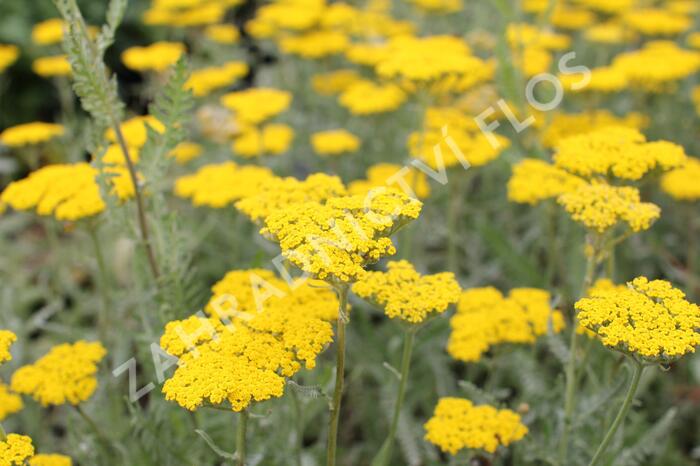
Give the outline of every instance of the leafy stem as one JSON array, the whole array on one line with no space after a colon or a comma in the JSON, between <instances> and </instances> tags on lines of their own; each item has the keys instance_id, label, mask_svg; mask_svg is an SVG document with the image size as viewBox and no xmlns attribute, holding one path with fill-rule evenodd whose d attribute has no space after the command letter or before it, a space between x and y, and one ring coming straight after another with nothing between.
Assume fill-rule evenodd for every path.
<instances>
[{"instance_id":1,"label":"leafy stem","mask_svg":"<svg viewBox=\"0 0 700 466\"><path fill-rule=\"evenodd\" d=\"M330 407L330 418L327 451L327 466L336 466L336 460L337 442L341 403L344 383L345 361L346 332L347 318L346 314L347 308L349 285L345 284L341 284L337 286L337 291L339 298L339 310L337 324L337 333L336 337L337 351L336 373L334 393Z\"/></svg>"}]
</instances>

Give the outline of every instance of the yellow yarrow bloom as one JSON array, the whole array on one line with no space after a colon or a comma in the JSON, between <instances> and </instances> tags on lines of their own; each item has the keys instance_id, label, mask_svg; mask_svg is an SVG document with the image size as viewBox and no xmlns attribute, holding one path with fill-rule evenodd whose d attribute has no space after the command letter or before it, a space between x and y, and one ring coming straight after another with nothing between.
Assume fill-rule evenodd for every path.
<instances>
[{"instance_id":1,"label":"yellow yarrow bloom","mask_svg":"<svg viewBox=\"0 0 700 466\"><path fill-rule=\"evenodd\" d=\"M72 466L73 463L71 458L67 456L58 454L39 454L32 457L29 461L29 466Z\"/></svg>"},{"instance_id":2,"label":"yellow yarrow bloom","mask_svg":"<svg viewBox=\"0 0 700 466\"><path fill-rule=\"evenodd\" d=\"M34 449L31 438L27 436L11 433L7 435L6 439L0 442L0 466L23 466L34 454Z\"/></svg>"},{"instance_id":3,"label":"yellow yarrow bloom","mask_svg":"<svg viewBox=\"0 0 700 466\"><path fill-rule=\"evenodd\" d=\"M203 154L204 148L199 144L185 141L177 145L167 156L174 158L178 164L183 165L199 157Z\"/></svg>"},{"instance_id":4,"label":"yellow yarrow bloom","mask_svg":"<svg viewBox=\"0 0 700 466\"><path fill-rule=\"evenodd\" d=\"M493 287L468 289L462 293L457 308L457 312L450 320L451 332L447 348L449 354L456 359L467 362L476 362L493 346L506 343L522 344L535 342L537 337L547 334L550 324L553 332L560 332L565 326L564 318L560 311L552 309L550 304L551 296L548 291L531 288L514 288L507 297Z\"/></svg>"},{"instance_id":5,"label":"yellow yarrow bloom","mask_svg":"<svg viewBox=\"0 0 700 466\"><path fill-rule=\"evenodd\" d=\"M384 42L370 42L366 43L354 43L349 46L345 54L347 60L355 64L365 66L374 67L387 58L389 51L387 44Z\"/></svg>"},{"instance_id":6,"label":"yellow yarrow bloom","mask_svg":"<svg viewBox=\"0 0 700 466\"><path fill-rule=\"evenodd\" d=\"M0 421L6 419L9 415L14 414L22 410L24 406L20 396L10 391L8 386L1 382L0 383Z\"/></svg>"},{"instance_id":7,"label":"yellow yarrow bloom","mask_svg":"<svg viewBox=\"0 0 700 466\"><path fill-rule=\"evenodd\" d=\"M623 223L633 232L637 232L649 229L654 222L660 217L660 208L654 204L641 202L639 190L633 187L622 187L612 186L605 183L586 183L574 191L562 194L558 199L558 203L564 207L574 221L582 224L587 228L598 233L603 233Z\"/></svg>"},{"instance_id":8,"label":"yellow yarrow bloom","mask_svg":"<svg viewBox=\"0 0 700 466\"><path fill-rule=\"evenodd\" d=\"M580 300L575 304L580 324L596 333L605 346L625 352L633 353L643 359L655 362L669 362L695 351L695 347L700 344L700 308L686 300L683 292L673 287L669 282L661 280L649 280L645 277L639 277L628 283L628 287L597 291L595 295Z\"/></svg>"},{"instance_id":9,"label":"yellow yarrow bloom","mask_svg":"<svg viewBox=\"0 0 700 466\"><path fill-rule=\"evenodd\" d=\"M240 33L235 26L227 24L216 24L205 27L204 36L211 41L223 44L235 44L239 39Z\"/></svg>"},{"instance_id":10,"label":"yellow yarrow bloom","mask_svg":"<svg viewBox=\"0 0 700 466\"><path fill-rule=\"evenodd\" d=\"M309 202L323 203L333 197L346 195L346 190L340 178L322 173L317 173L311 175L302 181L292 177L281 178L277 177L267 180L257 189L236 203L235 207L254 222L261 223L267 217L278 210L285 209L291 205Z\"/></svg>"},{"instance_id":11,"label":"yellow yarrow bloom","mask_svg":"<svg viewBox=\"0 0 700 466\"><path fill-rule=\"evenodd\" d=\"M581 30L590 26L596 19L595 15L590 11L585 9L565 6L560 3L557 3L552 12L550 19L552 25L560 29L577 30Z\"/></svg>"},{"instance_id":12,"label":"yellow yarrow bloom","mask_svg":"<svg viewBox=\"0 0 700 466\"><path fill-rule=\"evenodd\" d=\"M615 92L625 90L628 84L627 75L619 68L607 66L590 69L590 82L582 87L576 86L582 78L575 74L560 74L558 78L565 90L573 93L594 92Z\"/></svg>"},{"instance_id":13,"label":"yellow yarrow bloom","mask_svg":"<svg viewBox=\"0 0 700 466\"><path fill-rule=\"evenodd\" d=\"M573 191L585 183L584 180L542 160L526 158L514 165L512 175L508 182L508 200L518 203L537 204L545 200L556 198L562 194Z\"/></svg>"},{"instance_id":14,"label":"yellow yarrow bloom","mask_svg":"<svg viewBox=\"0 0 700 466\"><path fill-rule=\"evenodd\" d=\"M227 206L240 199L257 194L267 183L273 180L274 176L271 170L266 167L261 167L252 165L246 166L240 166L233 162L226 162L218 164L212 164L203 166L194 174L181 177L175 182L175 194L180 197L189 198L195 206L206 206L216 208L221 208Z\"/></svg>"},{"instance_id":15,"label":"yellow yarrow bloom","mask_svg":"<svg viewBox=\"0 0 700 466\"><path fill-rule=\"evenodd\" d=\"M556 166L583 177L606 176L610 175L624 180L639 180L646 174L654 170L666 171L682 166L687 158L682 147L667 141L646 142L644 135L636 129L610 126L587 133L568 137L558 141L554 161Z\"/></svg>"},{"instance_id":16,"label":"yellow yarrow bloom","mask_svg":"<svg viewBox=\"0 0 700 466\"><path fill-rule=\"evenodd\" d=\"M52 56L42 57L35 60L32 65L32 70L40 76L45 77L66 76L70 76L72 72L71 64L68 60L66 55L60 55L56 56Z\"/></svg>"},{"instance_id":17,"label":"yellow yarrow bloom","mask_svg":"<svg viewBox=\"0 0 700 466\"><path fill-rule=\"evenodd\" d=\"M10 127L4 130L0 135L0 143L12 147L18 147L42 143L64 134L65 130L64 125L50 123L38 122L31 122Z\"/></svg>"},{"instance_id":18,"label":"yellow yarrow bloom","mask_svg":"<svg viewBox=\"0 0 700 466\"><path fill-rule=\"evenodd\" d=\"M462 0L409 0L409 2L425 12L432 13L439 13L443 14L460 12L463 8L463 4Z\"/></svg>"},{"instance_id":19,"label":"yellow yarrow bloom","mask_svg":"<svg viewBox=\"0 0 700 466\"><path fill-rule=\"evenodd\" d=\"M247 74L249 69L246 63L238 61L232 61L219 66L212 66L193 71L185 84L185 88L191 90L195 97L200 97L208 95L214 91L233 84L236 81Z\"/></svg>"},{"instance_id":20,"label":"yellow yarrow bloom","mask_svg":"<svg viewBox=\"0 0 700 466\"><path fill-rule=\"evenodd\" d=\"M11 388L17 393L29 395L43 406L54 406L66 404L76 405L90 398L97 387L96 374L98 370L97 364L102 360L107 352L100 342L87 342L82 340L72 344L62 344L54 347L44 356L32 364L21 367L12 375Z\"/></svg>"},{"instance_id":21,"label":"yellow yarrow bloom","mask_svg":"<svg viewBox=\"0 0 700 466\"><path fill-rule=\"evenodd\" d=\"M627 76L628 80L634 87L653 92L658 92L666 90L673 90L676 82L697 72L700 68L700 53L679 48L673 41L654 41L648 43L640 50L619 54L613 61L612 66L623 71Z\"/></svg>"},{"instance_id":22,"label":"yellow yarrow bloom","mask_svg":"<svg viewBox=\"0 0 700 466\"><path fill-rule=\"evenodd\" d=\"M498 143L494 146L484 133L463 130L458 127L449 127L436 128L413 132L409 135L408 146L411 156L423 161L431 168L437 170L454 167L467 161L471 166L477 167L485 165L499 157L502 152L510 146L510 141L506 137L496 134L492 135Z\"/></svg>"},{"instance_id":23,"label":"yellow yarrow bloom","mask_svg":"<svg viewBox=\"0 0 700 466\"><path fill-rule=\"evenodd\" d=\"M541 29L535 26L525 23L510 23L507 28L506 35L510 45L515 48L523 47L528 48L532 47L547 50L563 50L569 47L571 42L570 37L564 34L559 34L546 29Z\"/></svg>"},{"instance_id":24,"label":"yellow yarrow bloom","mask_svg":"<svg viewBox=\"0 0 700 466\"><path fill-rule=\"evenodd\" d=\"M291 35L280 38L279 43L280 49L285 53L299 56L309 59L318 59L339 54L346 50L349 44L349 40L346 34L337 31L329 30L316 30L297 35Z\"/></svg>"},{"instance_id":25,"label":"yellow yarrow bloom","mask_svg":"<svg viewBox=\"0 0 700 466\"><path fill-rule=\"evenodd\" d=\"M407 196L399 191L380 188L366 196L350 196L329 198L326 203L310 202L291 205L274 212L265 219L265 226L260 233L279 243L284 257L299 268L315 277L333 284L355 282L366 274L364 267L396 252L390 237L397 230L420 215L422 202Z\"/></svg>"},{"instance_id":26,"label":"yellow yarrow bloom","mask_svg":"<svg viewBox=\"0 0 700 466\"><path fill-rule=\"evenodd\" d=\"M618 14L630 10L634 7L637 0L578 0L578 3L583 7L589 8L605 14L612 15Z\"/></svg>"},{"instance_id":27,"label":"yellow yarrow bloom","mask_svg":"<svg viewBox=\"0 0 700 466\"><path fill-rule=\"evenodd\" d=\"M393 187L419 199L424 199L430 196L431 190L430 185L424 172L418 170L410 166L401 166L396 164L382 163L374 165L367 169L365 180L356 180L351 182L348 186L348 192L353 195L366 195L374 189L381 187Z\"/></svg>"},{"instance_id":28,"label":"yellow yarrow bloom","mask_svg":"<svg viewBox=\"0 0 700 466\"><path fill-rule=\"evenodd\" d=\"M0 44L0 72L1 74L4 70L15 62L19 56L19 49L17 46L9 44Z\"/></svg>"},{"instance_id":29,"label":"yellow yarrow bloom","mask_svg":"<svg viewBox=\"0 0 700 466\"><path fill-rule=\"evenodd\" d=\"M256 13L256 17L245 26L255 38L269 37L281 31L301 31L308 30L319 22L325 8L324 0L315 1L291 0L292 1L277 2L265 5L259 8Z\"/></svg>"},{"instance_id":30,"label":"yellow yarrow bloom","mask_svg":"<svg viewBox=\"0 0 700 466\"><path fill-rule=\"evenodd\" d=\"M237 155L246 158L255 158L267 155L280 155L286 152L292 144L294 137L294 130L289 125L278 123L271 123L264 126L260 129L254 127L243 130L235 139L232 145L233 152Z\"/></svg>"},{"instance_id":31,"label":"yellow yarrow bloom","mask_svg":"<svg viewBox=\"0 0 700 466\"><path fill-rule=\"evenodd\" d=\"M31 34L32 42L38 45L48 45L59 44L63 39L64 31L67 30L67 26L63 20L58 18L53 18L38 23L33 26Z\"/></svg>"},{"instance_id":32,"label":"yellow yarrow bloom","mask_svg":"<svg viewBox=\"0 0 700 466\"><path fill-rule=\"evenodd\" d=\"M687 35L687 43L690 47L698 49L700 49L700 32L694 32Z\"/></svg>"},{"instance_id":33,"label":"yellow yarrow bloom","mask_svg":"<svg viewBox=\"0 0 700 466\"><path fill-rule=\"evenodd\" d=\"M168 42L162 41L146 46L137 46L128 48L123 52L121 57L124 65L133 70L138 71L151 71L160 72L164 71L177 62L186 51L184 44L177 42Z\"/></svg>"},{"instance_id":34,"label":"yellow yarrow bloom","mask_svg":"<svg viewBox=\"0 0 700 466\"><path fill-rule=\"evenodd\" d=\"M170 354L179 358L179 367L163 387L166 398L189 410L195 410L205 403L217 405L228 402L233 412L245 409L251 403L282 396L286 378L292 376L304 366L309 369L315 367L315 359L331 341L333 333L331 323L313 314L319 307L338 306L330 290L304 288L300 291L277 287L279 281L266 270L231 271L223 280L214 286L215 293L207 307L216 317L206 318L193 316L185 320L168 323L161 341L161 347ZM256 290L270 291L268 287L274 288L272 297L265 300L256 297ZM267 279L274 279L275 285Z\"/></svg>"},{"instance_id":35,"label":"yellow yarrow bloom","mask_svg":"<svg viewBox=\"0 0 700 466\"><path fill-rule=\"evenodd\" d=\"M9 350L11 345L17 340L16 335L12 332L8 330L0 330L0 364L7 362L12 360L12 356Z\"/></svg>"},{"instance_id":36,"label":"yellow yarrow bloom","mask_svg":"<svg viewBox=\"0 0 700 466\"><path fill-rule=\"evenodd\" d=\"M312 88L318 93L325 96L331 96L339 94L349 87L352 84L362 79L357 71L350 69L341 69L326 73L314 75L312 78Z\"/></svg>"},{"instance_id":37,"label":"yellow yarrow bloom","mask_svg":"<svg viewBox=\"0 0 700 466\"><path fill-rule=\"evenodd\" d=\"M121 123L120 128L126 143L129 147L141 148L146 143L148 135L148 127L157 132L162 134L165 130L165 126L161 122L151 115L133 117ZM111 128L106 131L106 136L109 141L113 143L118 143L115 131Z\"/></svg>"},{"instance_id":38,"label":"yellow yarrow bloom","mask_svg":"<svg viewBox=\"0 0 700 466\"><path fill-rule=\"evenodd\" d=\"M459 300L461 289L453 274L448 272L423 276L417 272L412 264L407 261L391 261L387 264L388 272L369 272L360 280L353 285L352 289L355 294L372 302L381 307L389 318L397 318L412 324L417 324L426 320L429 316L445 312L450 305L455 303Z\"/></svg>"},{"instance_id":39,"label":"yellow yarrow bloom","mask_svg":"<svg viewBox=\"0 0 700 466\"><path fill-rule=\"evenodd\" d=\"M591 26L584 31L584 37L589 41L600 44L622 44L628 42L634 38L634 34L627 28L617 22L611 22L602 23Z\"/></svg>"},{"instance_id":40,"label":"yellow yarrow bloom","mask_svg":"<svg viewBox=\"0 0 700 466\"><path fill-rule=\"evenodd\" d=\"M648 119L644 116L638 113L631 113L621 117L616 116L607 110L594 110L586 112L573 114L561 113L554 114L548 126L544 129L541 137L543 145L549 148L556 147L560 140L566 137L595 131L610 126L619 126L640 129L647 125Z\"/></svg>"},{"instance_id":41,"label":"yellow yarrow bloom","mask_svg":"<svg viewBox=\"0 0 700 466\"><path fill-rule=\"evenodd\" d=\"M670 171L662 176L661 181L661 186L662 190L678 201L695 201L700 199L700 160L696 158L688 158L687 162L681 167Z\"/></svg>"},{"instance_id":42,"label":"yellow yarrow bloom","mask_svg":"<svg viewBox=\"0 0 700 466\"><path fill-rule=\"evenodd\" d=\"M679 34L689 29L692 24L692 20L687 16L671 12L663 9L651 8L640 8L628 12L622 16L623 23L639 33L649 36L670 36Z\"/></svg>"},{"instance_id":43,"label":"yellow yarrow bloom","mask_svg":"<svg viewBox=\"0 0 700 466\"><path fill-rule=\"evenodd\" d=\"M255 125L275 116L288 109L292 100L292 94L286 91L269 88L252 88L246 90L229 93L224 95L221 99L221 103L227 108L231 110L235 113L235 117L242 122Z\"/></svg>"},{"instance_id":44,"label":"yellow yarrow bloom","mask_svg":"<svg viewBox=\"0 0 700 466\"><path fill-rule=\"evenodd\" d=\"M349 153L356 152L359 148L361 144L361 140L356 136L348 131L343 129L337 129L318 132L311 135L311 144L315 153L322 156L336 156Z\"/></svg>"},{"instance_id":45,"label":"yellow yarrow bloom","mask_svg":"<svg viewBox=\"0 0 700 466\"><path fill-rule=\"evenodd\" d=\"M455 455L462 449L475 449L493 453L501 446L506 446L523 438L528 432L528 428L523 424L519 415L508 409L497 409L489 405L475 406L470 400L451 397L443 397L438 402L433 417L424 425L426 432L425 439L440 448L443 452Z\"/></svg>"},{"instance_id":46,"label":"yellow yarrow bloom","mask_svg":"<svg viewBox=\"0 0 700 466\"><path fill-rule=\"evenodd\" d=\"M339 99L340 105L346 108L354 115L366 115L382 113L393 111L400 107L403 104L407 97L403 90L398 86L394 84L379 84L366 80L360 80L351 84L340 94Z\"/></svg>"}]
</instances>

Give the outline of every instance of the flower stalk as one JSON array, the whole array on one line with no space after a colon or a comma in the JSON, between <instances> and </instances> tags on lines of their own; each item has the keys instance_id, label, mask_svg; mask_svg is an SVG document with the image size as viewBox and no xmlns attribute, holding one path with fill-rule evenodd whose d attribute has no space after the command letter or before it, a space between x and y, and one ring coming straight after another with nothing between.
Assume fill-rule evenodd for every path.
<instances>
[{"instance_id":1,"label":"flower stalk","mask_svg":"<svg viewBox=\"0 0 700 466\"><path fill-rule=\"evenodd\" d=\"M247 409L244 409L239 413L236 431L236 466L245 466L246 458L246 442L247 426L249 418L249 413Z\"/></svg>"},{"instance_id":2,"label":"flower stalk","mask_svg":"<svg viewBox=\"0 0 700 466\"><path fill-rule=\"evenodd\" d=\"M335 466L337 453L337 441L342 397L344 385L345 359L346 333L347 318L346 314L347 308L349 285L345 284L340 284L337 290L339 297L339 313L337 323L337 333L336 337L337 351L336 374L334 392L330 408L330 419L327 450L327 466Z\"/></svg>"},{"instance_id":3,"label":"flower stalk","mask_svg":"<svg viewBox=\"0 0 700 466\"><path fill-rule=\"evenodd\" d=\"M627 415L632 404L639 385L640 380L645 368L645 365L635 359L631 359L634 364L632 379L623 403L615 418L589 464L589 466L594 466L598 464L618 429L622 424Z\"/></svg>"},{"instance_id":4,"label":"flower stalk","mask_svg":"<svg viewBox=\"0 0 700 466\"><path fill-rule=\"evenodd\" d=\"M98 316L98 329L100 340L106 343L109 326L109 316L111 305L111 301L109 295L109 281L104 256L97 232L97 226L91 222L88 226L88 232L94 247L96 261L98 266L98 272L99 282L98 287L102 303L101 310Z\"/></svg>"}]
</instances>

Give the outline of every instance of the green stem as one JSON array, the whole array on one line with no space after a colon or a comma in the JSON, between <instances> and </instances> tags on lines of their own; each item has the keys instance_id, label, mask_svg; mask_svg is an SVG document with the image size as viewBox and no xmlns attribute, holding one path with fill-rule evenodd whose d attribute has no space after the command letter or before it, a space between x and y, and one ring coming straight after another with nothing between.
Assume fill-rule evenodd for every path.
<instances>
[{"instance_id":1,"label":"green stem","mask_svg":"<svg viewBox=\"0 0 700 466\"><path fill-rule=\"evenodd\" d=\"M694 296L698 291L697 267L698 257L697 223L695 219L695 214L694 209L691 204L686 203L685 209L687 217L688 224L687 228L688 234L687 262L686 266L687 278L687 291Z\"/></svg>"},{"instance_id":2,"label":"green stem","mask_svg":"<svg viewBox=\"0 0 700 466\"><path fill-rule=\"evenodd\" d=\"M120 123L117 118L113 118L113 128L119 145L123 153L131 180L134 187L134 195L137 207L138 221L140 229L142 242L146 251L147 257L154 280L158 283L160 277L160 273L156 258L150 238L149 231L142 194L139 186L137 173L127 145L125 139L121 130Z\"/></svg>"},{"instance_id":3,"label":"green stem","mask_svg":"<svg viewBox=\"0 0 700 466\"><path fill-rule=\"evenodd\" d=\"M7 439L7 435L1 423L0 424L0 442L4 441Z\"/></svg>"},{"instance_id":4,"label":"green stem","mask_svg":"<svg viewBox=\"0 0 700 466\"><path fill-rule=\"evenodd\" d=\"M74 407L80 416L88 425L97 437L100 442L109 450L115 450L114 446L109 438L99 427L89 415L82 409L80 405L74 405Z\"/></svg>"},{"instance_id":5,"label":"green stem","mask_svg":"<svg viewBox=\"0 0 700 466\"><path fill-rule=\"evenodd\" d=\"M336 337L337 349L337 357L335 387L332 402L330 409L330 419L327 450L327 466L336 466L336 457L338 430L339 424L341 403L343 391L345 366L345 354L346 338L345 338L347 319L346 315L348 295L348 285L344 284L339 286L338 290L339 300L339 313L337 323L337 333Z\"/></svg>"},{"instance_id":6,"label":"green stem","mask_svg":"<svg viewBox=\"0 0 700 466\"><path fill-rule=\"evenodd\" d=\"M109 314L111 306L111 302L108 291L109 287L109 283L106 264L104 258L104 256L97 232L97 227L91 223L88 227L88 231L93 244L98 268L99 283L98 287L102 302L101 311L98 318L98 330L101 341L106 343L107 339L110 319Z\"/></svg>"},{"instance_id":7,"label":"green stem","mask_svg":"<svg viewBox=\"0 0 700 466\"><path fill-rule=\"evenodd\" d=\"M411 361L411 356L417 328L414 324L406 332L404 342L400 372L401 377L393 417L388 436L381 449L372 462L372 466L386 466L390 463L394 441L399 423L401 409L405 398L405 394Z\"/></svg>"},{"instance_id":8,"label":"green stem","mask_svg":"<svg viewBox=\"0 0 700 466\"><path fill-rule=\"evenodd\" d=\"M589 465L590 466L595 466L599 461L609 445L618 429L622 424L633 402L642 375L645 368L643 364L638 361L634 360L634 373L628 391L621 407L617 415L598 448Z\"/></svg>"},{"instance_id":9,"label":"green stem","mask_svg":"<svg viewBox=\"0 0 700 466\"><path fill-rule=\"evenodd\" d=\"M236 466L245 466L246 458L246 437L249 415L248 411L245 409L240 412L236 432L236 455L237 459Z\"/></svg>"},{"instance_id":10,"label":"green stem","mask_svg":"<svg viewBox=\"0 0 700 466\"><path fill-rule=\"evenodd\" d=\"M573 417L577 381L576 370L576 355L578 344L577 321L575 309L574 311L572 321L569 351L569 358L566 368L566 385L564 411L564 419L562 433L560 440L558 464L562 466L566 465L569 440ZM587 258L586 271L581 296L584 296L587 291L591 286L595 269L596 254L592 254Z\"/></svg>"},{"instance_id":11,"label":"green stem","mask_svg":"<svg viewBox=\"0 0 700 466\"><path fill-rule=\"evenodd\" d=\"M301 408L301 403L299 399L299 395L293 390L291 390L291 397L293 406L293 410L296 423L296 435L294 448L295 458L297 466L303 466L302 457L302 453L304 433L304 423L303 414Z\"/></svg>"}]
</instances>

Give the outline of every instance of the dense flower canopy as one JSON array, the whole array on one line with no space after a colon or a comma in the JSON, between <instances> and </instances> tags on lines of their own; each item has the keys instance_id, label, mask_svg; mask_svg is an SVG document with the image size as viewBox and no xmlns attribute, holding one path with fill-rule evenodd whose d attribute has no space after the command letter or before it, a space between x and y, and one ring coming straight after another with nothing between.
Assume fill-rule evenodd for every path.
<instances>
[{"instance_id":1,"label":"dense flower canopy","mask_svg":"<svg viewBox=\"0 0 700 466\"><path fill-rule=\"evenodd\" d=\"M449 322L452 330L447 349L450 355L459 360L468 362L477 361L493 346L505 343L534 343L538 337L547 333L550 326L555 333L564 329L564 318L560 311L552 309L550 303L551 297L548 291L531 288L514 288L507 297L493 287L468 289L462 293L457 308L457 312Z\"/></svg>"},{"instance_id":2,"label":"dense flower canopy","mask_svg":"<svg viewBox=\"0 0 700 466\"><path fill-rule=\"evenodd\" d=\"M96 373L98 369L97 364L102 360L107 352L100 342L79 341L73 344L62 344L54 347L44 356L32 364L21 367L12 375L11 388L17 393L29 395L43 406L52 406L67 404L76 405L90 398L97 387Z\"/></svg>"},{"instance_id":3,"label":"dense flower canopy","mask_svg":"<svg viewBox=\"0 0 700 466\"><path fill-rule=\"evenodd\" d=\"M421 323L431 315L445 312L450 305L458 301L461 289L453 274L448 272L423 276L416 271L412 264L407 261L392 261L387 264L388 272L369 272L359 281L354 284L352 289L354 293L382 307L389 318L397 318L413 324Z\"/></svg>"},{"instance_id":4,"label":"dense flower canopy","mask_svg":"<svg viewBox=\"0 0 700 466\"><path fill-rule=\"evenodd\" d=\"M454 455L463 449L475 449L493 453L501 446L506 446L523 438L528 432L528 428L523 424L519 415L508 409L498 409L488 405L477 406L467 399L447 397L440 399L435 409L433 417L425 424L426 434L426 440L436 445L444 452Z\"/></svg>"},{"instance_id":5,"label":"dense flower canopy","mask_svg":"<svg viewBox=\"0 0 700 466\"><path fill-rule=\"evenodd\" d=\"M168 353L179 358L179 367L163 387L166 398L189 410L195 410L207 402L216 405L227 403L234 412L244 409L251 403L282 396L286 378L295 375L303 366L309 369L314 368L316 356L332 341L332 328L329 320L336 316L338 303L332 291L303 285L293 290L268 270L255 269L230 272L212 288L213 294L206 308L212 317L191 316L187 320L168 322L160 344Z\"/></svg>"},{"instance_id":6,"label":"dense flower canopy","mask_svg":"<svg viewBox=\"0 0 700 466\"><path fill-rule=\"evenodd\" d=\"M578 320L582 326L596 333L606 346L635 354L645 359L655 361L671 361L694 351L696 346L700 344L700 308L686 300L683 292L673 287L669 282L661 280L649 280L645 277L639 277L628 283L628 288L612 287L597 290L589 297L579 300L575 306L578 312Z\"/></svg>"}]
</instances>

